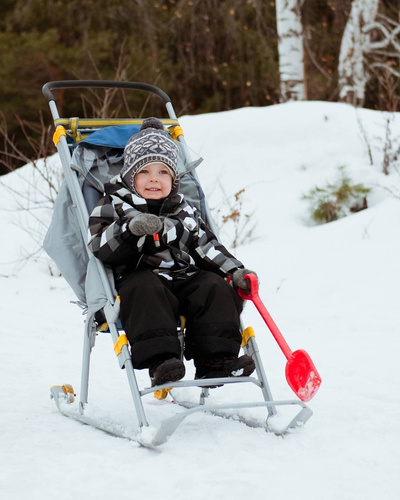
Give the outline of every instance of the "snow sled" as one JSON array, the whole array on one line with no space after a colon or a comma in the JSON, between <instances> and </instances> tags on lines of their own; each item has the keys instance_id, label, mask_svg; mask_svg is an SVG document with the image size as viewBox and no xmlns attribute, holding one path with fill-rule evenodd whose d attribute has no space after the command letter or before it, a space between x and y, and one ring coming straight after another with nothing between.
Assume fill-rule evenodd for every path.
<instances>
[{"instance_id":1,"label":"snow sled","mask_svg":"<svg viewBox=\"0 0 400 500\"><path fill-rule=\"evenodd\" d=\"M243 328L242 350L254 359L256 368L254 376L205 379L185 379L155 387L140 387L132 362L128 342L119 321L119 303L112 271L87 250L88 218L97 201L102 197L104 184L118 173L122 167L124 146L129 138L139 131L143 119L121 118L100 119L96 118L60 117L53 90L94 89L120 89L158 98L164 104L167 117L161 119L165 128L178 143L180 151L179 170L181 179L180 188L187 200L195 205L212 231L218 235L195 170L202 159L193 160L171 102L167 94L157 87L143 83L106 81L57 81L45 83L43 93L49 105L54 122L55 130L53 139L60 157L65 178L55 202L53 217L44 242L44 249L54 261L78 298L77 302L85 311L82 371L79 401L75 397L73 386L68 384L52 386L51 395L61 413L65 415L114 435L136 441L144 446L153 447L165 443L185 418L199 412L231 417L253 427L261 427L276 434L284 434L306 422L313 413L305 402L309 399L274 400L270 388L252 327ZM106 332L111 338L120 368L124 370L127 377L136 415L133 415L134 430L130 431L88 410L89 373L91 357L96 337ZM210 386L227 386L231 384L256 387L259 399L255 401L233 401L209 404ZM163 405L157 408L159 416L156 424L149 423L143 397L153 392L157 398L172 398L180 412L163 419ZM280 407L290 407L295 410L287 423L278 430L270 423ZM235 414L245 408L257 408L265 414L260 421ZM196 401L181 400L174 392L184 393L189 389L198 393ZM185 326L183 321L177 326L180 339L184 338ZM220 389L212 389L214 398Z\"/></svg>"}]
</instances>

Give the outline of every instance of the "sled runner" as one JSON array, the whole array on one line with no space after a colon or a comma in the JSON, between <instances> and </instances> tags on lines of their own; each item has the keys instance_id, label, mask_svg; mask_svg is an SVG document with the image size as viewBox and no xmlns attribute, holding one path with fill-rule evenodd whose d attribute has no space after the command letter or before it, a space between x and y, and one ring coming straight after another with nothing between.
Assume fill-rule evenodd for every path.
<instances>
[{"instance_id":1,"label":"sled runner","mask_svg":"<svg viewBox=\"0 0 400 500\"><path fill-rule=\"evenodd\" d=\"M139 130L143 120L128 118L121 119L71 118L60 117L53 91L61 89L118 89L143 92L160 98L165 107L167 117L161 119L165 128L179 144L180 156L178 166L180 177L180 189L188 201L195 205L212 231L217 233L195 170L202 159L192 159L170 99L162 90L154 86L142 83L103 81L60 81L45 83L43 93L48 102L55 125L54 141L60 157L65 177L55 204L53 218L44 243L44 248L53 259L78 298L78 304L85 310L83 357L79 401L75 401L74 389L69 384L54 386L50 390L58 409L65 415L114 435L137 441L145 446L157 446L166 442L183 420L194 413L207 412L223 417L230 416L251 426L262 427L267 431L282 434L305 423L313 413L305 403L315 394L321 380L315 368L315 378L310 379L310 364L306 364L301 379L297 380L295 391L301 399L278 401L273 398L252 328L243 328L242 345L244 353L252 357L256 365L255 376L200 379L185 379L154 387L140 387L132 362L128 342L119 322L119 304L112 271L90 253L87 248L88 218L97 201L102 197L105 183L120 172L123 162L123 153L127 140ZM91 357L97 334L110 333L120 367L125 370L135 409L137 425L133 433L88 412L89 373ZM229 386L230 384L251 385L259 389L259 401L208 404L210 387ZM149 423L143 397L154 392L157 398L171 398L183 408L180 412L169 417L162 419L162 407L158 408L160 416L157 424ZM300 408L283 429L275 430L270 420L281 406ZM261 421L234 414L242 408L265 408L265 417ZM175 392L183 393L190 387L199 389L198 402L183 400ZM182 343L186 332L183 319L177 326ZM300 362L304 365L305 355L300 355ZM301 385L309 384L303 391Z\"/></svg>"}]
</instances>

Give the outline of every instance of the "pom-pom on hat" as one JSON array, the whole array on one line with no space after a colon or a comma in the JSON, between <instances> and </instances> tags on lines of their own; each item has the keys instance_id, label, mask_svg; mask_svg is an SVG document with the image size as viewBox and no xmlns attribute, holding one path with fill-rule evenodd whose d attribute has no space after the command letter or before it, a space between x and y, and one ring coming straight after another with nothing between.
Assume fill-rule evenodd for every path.
<instances>
[{"instance_id":1,"label":"pom-pom on hat","mask_svg":"<svg viewBox=\"0 0 400 500\"><path fill-rule=\"evenodd\" d=\"M169 170L173 179L173 189L178 183L178 172L177 168L178 158L178 145L170 136L168 132L164 130L164 126L160 120L156 118L147 118L143 122L139 133L131 137L125 147L124 152L124 165L120 174L121 178L131 191L138 195L135 189L135 177L137 173L150 163L160 162L164 164Z\"/></svg>"}]
</instances>

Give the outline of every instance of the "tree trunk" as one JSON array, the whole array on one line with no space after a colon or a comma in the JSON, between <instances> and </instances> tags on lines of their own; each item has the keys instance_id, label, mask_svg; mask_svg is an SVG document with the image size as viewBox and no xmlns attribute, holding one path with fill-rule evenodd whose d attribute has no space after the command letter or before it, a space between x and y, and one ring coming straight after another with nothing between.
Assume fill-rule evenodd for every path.
<instances>
[{"instance_id":1,"label":"tree trunk","mask_svg":"<svg viewBox=\"0 0 400 500\"><path fill-rule=\"evenodd\" d=\"M281 93L281 101L300 100L305 100L304 70L303 31L301 19L301 6L302 0L276 0L276 10L278 41L279 62Z\"/></svg>"},{"instance_id":2,"label":"tree trunk","mask_svg":"<svg viewBox=\"0 0 400 500\"><path fill-rule=\"evenodd\" d=\"M365 87L368 80L368 70L365 63L365 55L369 50L371 44L369 31L363 31L363 27L373 22L377 13L379 0L353 0L350 14L344 31L339 58L339 79L340 99L357 106L362 106L365 98Z\"/></svg>"}]
</instances>

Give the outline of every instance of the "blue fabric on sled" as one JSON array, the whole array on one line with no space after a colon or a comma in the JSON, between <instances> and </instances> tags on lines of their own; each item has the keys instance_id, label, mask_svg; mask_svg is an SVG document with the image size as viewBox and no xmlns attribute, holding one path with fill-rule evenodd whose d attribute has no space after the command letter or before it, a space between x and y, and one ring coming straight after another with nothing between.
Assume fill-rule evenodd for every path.
<instances>
[{"instance_id":1,"label":"blue fabric on sled","mask_svg":"<svg viewBox=\"0 0 400 500\"><path fill-rule=\"evenodd\" d=\"M114 148L124 148L130 137L138 133L140 129L141 125L116 125L103 128L94 132L80 142L97 146L104 146Z\"/></svg>"}]
</instances>

